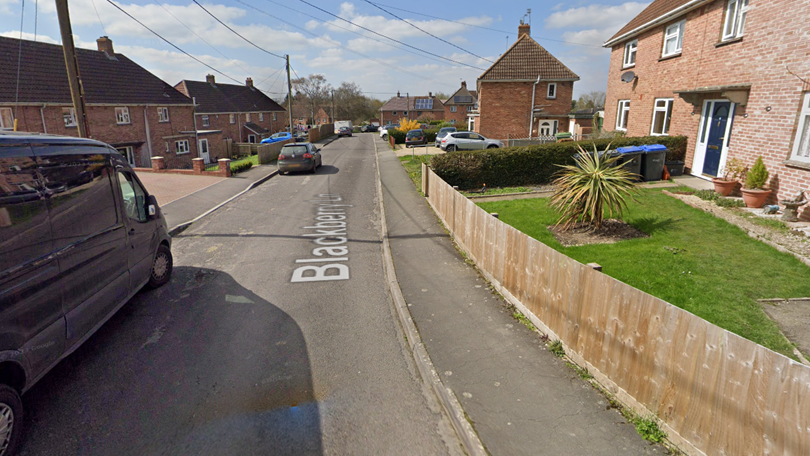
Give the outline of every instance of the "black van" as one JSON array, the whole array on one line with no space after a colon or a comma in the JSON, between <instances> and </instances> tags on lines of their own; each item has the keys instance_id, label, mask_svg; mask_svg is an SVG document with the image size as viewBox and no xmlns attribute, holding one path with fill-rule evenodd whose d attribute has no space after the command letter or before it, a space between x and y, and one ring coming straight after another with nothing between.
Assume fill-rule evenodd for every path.
<instances>
[{"instance_id":1,"label":"black van","mask_svg":"<svg viewBox=\"0 0 810 456\"><path fill-rule=\"evenodd\" d=\"M123 155L108 145L94 140L32 134L0 133L0 455L12 453L19 442L22 428L22 404L20 395L31 387L57 363L84 342L143 286L158 287L169 281L172 269L171 238L155 198L147 193Z\"/></svg>"}]
</instances>

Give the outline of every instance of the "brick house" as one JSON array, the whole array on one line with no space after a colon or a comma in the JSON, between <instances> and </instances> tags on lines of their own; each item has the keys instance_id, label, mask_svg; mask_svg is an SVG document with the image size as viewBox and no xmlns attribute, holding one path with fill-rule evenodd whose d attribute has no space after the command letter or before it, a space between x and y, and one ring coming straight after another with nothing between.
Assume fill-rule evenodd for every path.
<instances>
[{"instance_id":1,"label":"brick house","mask_svg":"<svg viewBox=\"0 0 810 456\"><path fill-rule=\"evenodd\" d=\"M123 153L132 166L151 167L151 156L164 156L167 168L191 168L191 159L197 157L196 131L194 127L192 100L123 55L114 53L112 41L105 37L97 39L98 50L75 49L85 96L89 136L111 145ZM0 86L0 130L12 130L16 118L18 131L38 132L78 137L77 118L72 103L62 46L58 45L0 37L0 80L5 81ZM17 86L18 57L20 62L19 92Z\"/></svg>"},{"instance_id":2,"label":"brick house","mask_svg":"<svg viewBox=\"0 0 810 456\"><path fill-rule=\"evenodd\" d=\"M549 136L561 131L567 131L574 84L580 78L534 40L530 36L530 26L522 23L518 28L518 40L477 79L479 115L473 129L486 137L499 139Z\"/></svg>"},{"instance_id":3,"label":"brick house","mask_svg":"<svg viewBox=\"0 0 810 456\"><path fill-rule=\"evenodd\" d=\"M575 140L585 139L594 134L602 131L604 122L604 108L601 107L597 108L589 108L573 111L568 115L569 119L569 127L568 131L571 132Z\"/></svg>"},{"instance_id":4,"label":"brick house","mask_svg":"<svg viewBox=\"0 0 810 456\"><path fill-rule=\"evenodd\" d=\"M328 114L324 108L319 108L315 116L314 125L321 125L333 123L331 118Z\"/></svg>"},{"instance_id":5,"label":"brick house","mask_svg":"<svg viewBox=\"0 0 810 456\"><path fill-rule=\"evenodd\" d=\"M422 119L439 120L444 118L444 106L441 101L430 92L427 96L408 96L402 97L399 91L396 97L393 97L380 108L380 119L381 125L385 125L398 124L400 118L406 118L416 120Z\"/></svg>"},{"instance_id":6,"label":"brick house","mask_svg":"<svg viewBox=\"0 0 810 456\"><path fill-rule=\"evenodd\" d=\"M252 78L247 78L245 85L217 83L214 75L208 74L205 82L184 80L174 87L196 102L195 119L198 127L204 130L217 130L222 132L222 138L242 143L257 143L276 132L283 131L287 125L287 114L285 109L254 86ZM219 150L218 145L211 144L212 150ZM225 153L223 141L221 153Z\"/></svg>"},{"instance_id":7,"label":"brick house","mask_svg":"<svg viewBox=\"0 0 810 456\"><path fill-rule=\"evenodd\" d=\"M473 90L471 91L467 89L466 81L462 81L460 88L454 93L443 103L444 107L444 120L450 123L455 124L467 125L469 117L476 111L478 106L477 91Z\"/></svg>"},{"instance_id":8,"label":"brick house","mask_svg":"<svg viewBox=\"0 0 810 456\"><path fill-rule=\"evenodd\" d=\"M719 175L729 157L738 158L750 166L760 154L771 174L770 187L776 191L770 201L792 196L810 186L810 48L809 32L810 3L778 0L656 0L604 44L612 50L606 99L605 128L624 131L631 136L666 134L689 136L686 165L694 176L709 178ZM804 217L810 217L810 212L805 208Z\"/></svg>"}]
</instances>

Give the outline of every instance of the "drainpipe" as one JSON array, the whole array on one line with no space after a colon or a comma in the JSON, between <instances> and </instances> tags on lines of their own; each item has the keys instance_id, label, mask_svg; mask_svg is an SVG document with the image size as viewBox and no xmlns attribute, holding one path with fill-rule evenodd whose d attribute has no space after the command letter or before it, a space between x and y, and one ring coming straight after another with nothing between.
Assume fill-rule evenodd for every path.
<instances>
[{"instance_id":1,"label":"drainpipe","mask_svg":"<svg viewBox=\"0 0 810 456\"><path fill-rule=\"evenodd\" d=\"M541 81L541 76L539 75L536 82L533 85L532 100L530 109L529 130L529 139L531 140L533 136L533 117L535 104L536 86Z\"/></svg>"},{"instance_id":2,"label":"drainpipe","mask_svg":"<svg viewBox=\"0 0 810 456\"><path fill-rule=\"evenodd\" d=\"M192 113L193 123L195 134L195 148L197 151L197 157L200 157L199 143L198 132L196 117L196 97L192 97Z\"/></svg>"},{"instance_id":3,"label":"drainpipe","mask_svg":"<svg viewBox=\"0 0 810 456\"><path fill-rule=\"evenodd\" d=\"M41 118L43 127L43 133L47 134L48 133L47 130L46 122L45 121L44 110L46 107L46 106L44 103L40 109Z\"/></svg>"},{"instance_id":4,"label":"drainpipe","mask_svg":"<svg viewBox=\"0 0 810 456\"><path fill-rule=\"evenodd\" d=\"M144 122L146 137L147 149L149 156L149 166L143 163L143 161L141 165L147 167L151 167L151 158L153 155L151 140L151 136L149 128L148 115L148 104L144 109Z\"/></svg>"}]
</instances>

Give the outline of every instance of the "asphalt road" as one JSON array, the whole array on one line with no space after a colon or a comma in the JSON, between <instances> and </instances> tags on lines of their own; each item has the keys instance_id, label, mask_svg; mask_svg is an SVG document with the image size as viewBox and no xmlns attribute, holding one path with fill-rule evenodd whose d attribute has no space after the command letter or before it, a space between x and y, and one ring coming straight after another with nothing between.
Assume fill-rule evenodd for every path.
<instances>
[{"instance_id":1,"label":"asphalt road","mask_svg":"<svg viewBox=\"0 0 810 456\"><path fill-rule=\"evenodd\" d=\"M419 379L396 320L384 282L375 187L374 150L370 134L339 139L323 149L323 167L316 173L278 176L218 210L174 239L175 270L172 281L161 289L139 293L76 352L63 361L22 398L27 408L22 455L109 455L444 454L459 454L460 447L447 421Z\"/></svg>"}]
</instances>

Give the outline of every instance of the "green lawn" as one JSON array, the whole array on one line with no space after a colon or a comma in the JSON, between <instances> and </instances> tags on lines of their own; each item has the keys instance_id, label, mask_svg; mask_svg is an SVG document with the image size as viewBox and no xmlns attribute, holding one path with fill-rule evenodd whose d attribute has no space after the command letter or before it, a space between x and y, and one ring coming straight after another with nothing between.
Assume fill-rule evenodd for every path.
<instances>
[{"instance_id":1,"label":"green lawn","mask_svg":"<svg viewBox=\"0 0 810 456\"><path fill-rule=\"evenodd\" d=\"M236 158L238 159L233 159L230 163L231 167L236 166L246 162L251 162L254 167L259 165L259 155L251 155L251 156ZM215 162L205 166L205 171L218 171L218 162Z\"/></svg>"},{"instance_id":2,"label":"green lawn","mask_svg":"<svg viewBox=\"0 0 810 456\"><path fill-rule=\"evenodd\" d=\"M402 165L408 173L417 189L421 192L422 183L421 182L422 177L421 164L430 162L431 155L417 155L414 157L408 156L398 157Z\"/></svg>"},{"instance_id":3,"label":"green lawn","mask_svg":"<svg viewBox=\"0 0 810 456\"><path fill-rule=\"evenodd\" d=\"M805 297L810 296L810 269L791 255L783 253L751 238L737 227L664 194L658 189L642 190L636 202L631 202L624 220L651 236L607 245L564 247L560 245L546 227L555 223L558 217L545 198L479 203L486 212L498 212L501 220L557 250L583 263L594 262L601 264L604 273L693 313L719 326L792 358L793 345L779 333L776 326L762 311L755 299Z\"/></svg>"},{"instance_id":4,"label":"green lawn","mask_svg":"<svg viewBox=\"0 0 810 456\"><path fill-rule=\"evenodd\" d=\"M532 188L520 186L522 187L514 187L492 188L487 188L484 195L497 195L502 194L521 193L530 192ZM466 196L480 196L481 193L461 191L459 192Z\"/></svg>"}]
</instances>

